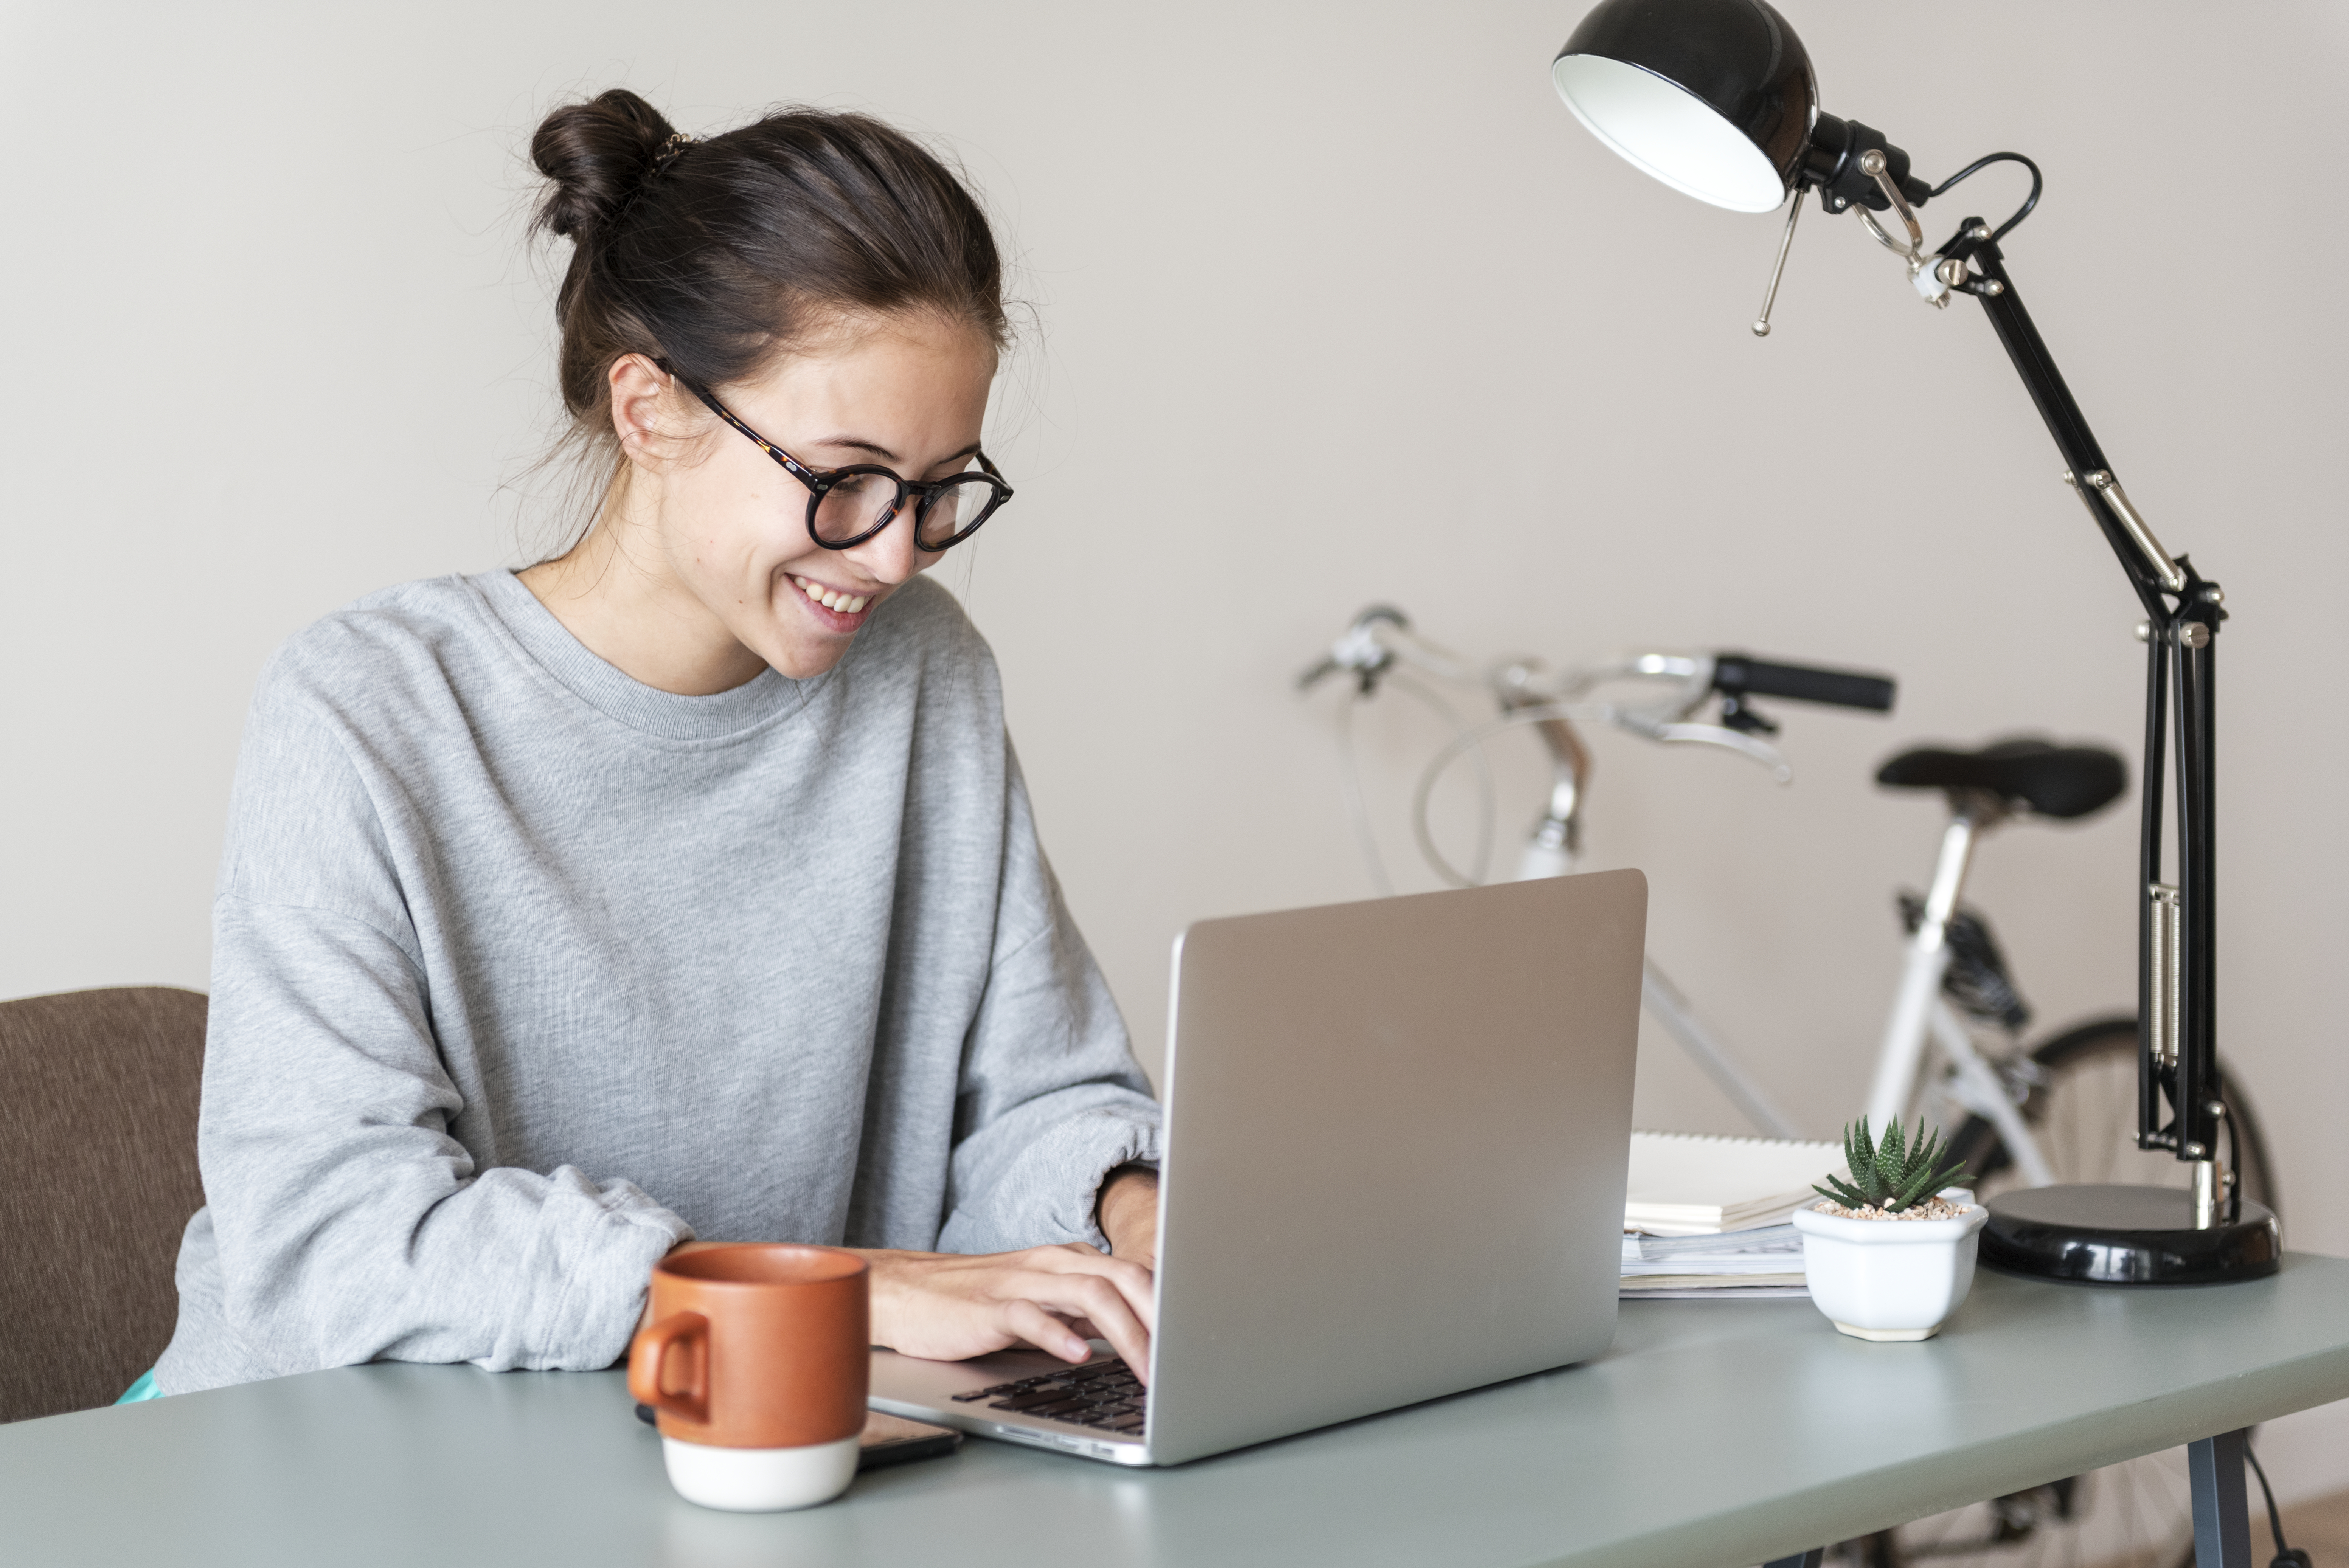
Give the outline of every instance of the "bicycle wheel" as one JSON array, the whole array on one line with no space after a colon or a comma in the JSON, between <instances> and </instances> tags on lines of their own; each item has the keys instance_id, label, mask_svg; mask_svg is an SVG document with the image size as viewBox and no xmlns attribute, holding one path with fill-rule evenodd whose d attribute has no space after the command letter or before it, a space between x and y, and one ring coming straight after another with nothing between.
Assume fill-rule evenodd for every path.
<instances>
[{"instance_id":1,"label":"bicycle wheel","mask_svg":"<svg viewBox=\"0 0 2349 1568\"><path fill-rule=\"evenodd\" d=\"M2182 1448L1935 1516L1853 1545L1868 1568L1896 1568L1920 1563L1993 1568L2029 1568L2034 1564L2077 1564L2106 1568L2177 1568L2192 1558L2191 1503ZM2138 1041L2135 1019L2116 1016L2086 1022L2044 1043L2030 1053L2041 1077L2021 1109L2058 1181L2184 1186L2190 1181L2190 1168L2162 1152L2136 1148ZM2265 1145L2253 1111L2221 1063L2219 1081L2240 1189L2244 1196L2274 1206L2274 1191ZM1951 1158L1964 1160L1982 1199L2019 1184L2019 1172L1994 1126L1978 1115L1964 1121L1951 1143Z\"/></svg>"},{"instance_id":2,"label":"bicycle wheel","mask_svg":"<svg viewBox=\"0 0 2349 1568\"><path fill-rule=\"evenodd\" d=\"M2059 1182L2120 1182L2182 1188L2191 1181L2191 1167L2162 1151L2139 1150L2135 1144L2138 1048L2136 1021L2127 1016L2111 1016L2084 1023L2036 1047L2030 1055L2041 1076L2021 1108ZM2276 1208L2276 1197L2265 1143L2253 1109L2223 1061L2219 1066L2219 1093L2228 1110L2229 1152L2241 1195ZM1983 1199L2019 1184L2013 1160L1995 1127L1984 1118L1971 1116L1951 1140L1951 1158L1964 1161Z\"/></svg>"}]
</instances>

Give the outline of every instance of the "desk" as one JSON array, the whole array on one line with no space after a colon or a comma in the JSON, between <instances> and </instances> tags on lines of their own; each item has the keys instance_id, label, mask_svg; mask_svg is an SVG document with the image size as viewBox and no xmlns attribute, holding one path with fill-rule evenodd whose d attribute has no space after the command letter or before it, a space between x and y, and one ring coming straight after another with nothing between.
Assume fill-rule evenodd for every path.
<instances>
[{"instance_id":1,"label":"desk","mask_svg":"<svg viewBox=\"0 0 2349 1568\"><path fill-rule=\"evenodd\" d=\"M718 1515L675 1499L617 1373L488 1375L467 1367L371 1366L0 1427L0 1556L21 1564L360 1565L442 1563L736 1568L762 1564L1179 1565L1655 1565L1735 1568L2349 1396L2349 1262L2293 1254L2274 1279L2218 1287L2119 1293L1983 1276L1942 1336L1920 1345L1870 1345L1837 1335L1806 1302L1626 1304L1614 1348L1602 1360L1169 1470L1138 1471L973 1439L957 1456L864 1475L842 1501L796 1515Z\"/></svg>"}]
</instances>

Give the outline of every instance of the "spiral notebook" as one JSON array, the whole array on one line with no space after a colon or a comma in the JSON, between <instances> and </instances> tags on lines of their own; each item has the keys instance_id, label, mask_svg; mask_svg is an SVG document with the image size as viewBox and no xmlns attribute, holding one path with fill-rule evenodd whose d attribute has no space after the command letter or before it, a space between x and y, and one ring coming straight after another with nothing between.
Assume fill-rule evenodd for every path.
<instances>
[{"instance_id":1,"label":"spiral notebook","mask_svg":"<svg viewBox=\"0 0 2349 1568\"><path fill-rule=\"evenodd\" d=\"M1624 1229L1659 1236L1694 1236L1742 1231L1786 1223L1795 1208L1816 1198L1812 1186L1845 1171L1843 1150L1837 1143L1636 1130L1631 1134Z\"/></svg>"}]
</instances>

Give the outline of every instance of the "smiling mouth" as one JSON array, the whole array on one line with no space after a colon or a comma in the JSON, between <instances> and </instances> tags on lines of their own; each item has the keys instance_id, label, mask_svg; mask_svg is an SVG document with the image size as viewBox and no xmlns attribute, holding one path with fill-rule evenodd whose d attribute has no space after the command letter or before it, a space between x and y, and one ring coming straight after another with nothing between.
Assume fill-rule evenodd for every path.
<instances>
[{"instance_id":1,"label":"smiling mouth","mask_svg":"<svg viewBox=\"0 0 2349 1568\"><path fill-rule=\"evenodd\" d=\"M851 594L793 574L787 574L792 583L803 593L810 601L839 614L854 614L864 611L878 595L865 594Z\"/></svg>"}]
</instances>

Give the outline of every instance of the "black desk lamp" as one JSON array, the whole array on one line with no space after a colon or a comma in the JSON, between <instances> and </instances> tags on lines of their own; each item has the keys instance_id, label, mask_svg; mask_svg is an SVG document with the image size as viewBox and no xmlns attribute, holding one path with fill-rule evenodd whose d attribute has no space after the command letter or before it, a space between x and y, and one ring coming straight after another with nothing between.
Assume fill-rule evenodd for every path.
<instances>
[{"instance_id":1,"label":"black desk lamp","mask_svg":"<svg viewBox=\"0 0 2349 1568\"><path fill-rule=\"evenodd\" d=\"M1932 188L1911 175L1909 156L1873 129L1819 111L1816 80L1804 46L1784 18L1762 0L1604 0L1586 16L1552 63L1553 84L1579 120L1619 155L1677 190L1733 211L1764 212L1788 203L1786 224L1754 333L1764 336L1806 191L1816 187L1825 211L1855 211L1875 238L1904 258L1913 287L1937 307L1961 293L1978 297L2068 465L2065 475L2104 533L2147 612L2138 634L2148 643L2140 886L2138 1148L2168 1150L2193 1168L2191 1189L2080 1184L2011 1191L1992 1201L1981 1253L1985 1264L2043 1277L2104 1284L2188 1284L2260 1277L2279 1267L2280 1238L2274 1213L2237 1191L2220 1149L2225 1117L2216 1070L2213 894L2214 661L2223 594L2184 557L2170 557L2128 500L2064 384L2005 271L1998 242L2031 211L2041 192L2038 168L2018 153L1992 153ZM2000 226L1969 216L1945 243L1929 253L1913 211L1993 161L2013 161L2032 170L2031 196ZM2179 872L2174 884L2163 882L2163 802L2174 706ZM1876 221L1896 213L1905 239Z\"/></svg>"}]
</instances>

